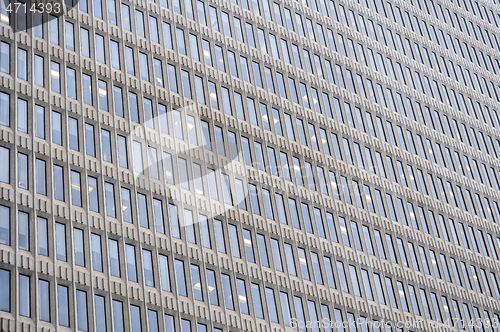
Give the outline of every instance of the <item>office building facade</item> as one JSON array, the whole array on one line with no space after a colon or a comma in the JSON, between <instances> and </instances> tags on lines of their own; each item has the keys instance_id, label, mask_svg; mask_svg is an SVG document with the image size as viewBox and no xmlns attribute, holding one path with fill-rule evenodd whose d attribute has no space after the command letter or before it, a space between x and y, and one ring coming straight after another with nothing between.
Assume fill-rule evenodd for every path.
<instances>
[{"instance_id":1,"label":"office building facade","mask_svg":"<svg viewBox=\"0 0 500 332\"><path fill-rule=\"evenodd\" d=\"M497 331L500 312L500 186L500 78L500 15L498 0L251 0L143 0L80 0L60 16L47 6L36 9L1 2L0 13L0 331L178 331L187 332L288 331L411 332L424 331Z\"/></svg>"}]
</instances>

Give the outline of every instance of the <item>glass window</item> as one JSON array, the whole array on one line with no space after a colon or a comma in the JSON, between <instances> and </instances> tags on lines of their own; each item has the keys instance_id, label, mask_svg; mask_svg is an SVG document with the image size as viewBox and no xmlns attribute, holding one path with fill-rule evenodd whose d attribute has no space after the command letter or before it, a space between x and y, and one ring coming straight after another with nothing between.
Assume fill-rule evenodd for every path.
<instances>
[{"instance_id":1,"label":"glass window","mask_svg":"<svg viewBox=\"0 0 500 332\"><path fill-rule=\"evenodd\" d=\"M91 236L92 259L92 263L93 269L94 271L103 272L102 250L101 240L101 236L97 234L92 233Z\"/></svg>"},{"instance_id":2,"label":"glass window","mask_svg":"<svg viewBox=\"0 0 500 332\"><path fill-rule=\"evenodd\" d=\"M0 300L1 298L0 305L0 311L10 312L10 293L11 289L10 284L10 271L2 269L0 269Z\"/></svg>"},{"instance_id":3,"label":"glass window","mask_svg":"<svg viewBox=\"0 0 500 332\"><path fill-rule=\"evenodd\" d=\"M53 191L54 189L54 198L61 201L65 202L64 195L64 176L63 167L56 165L54 165L53 170L54 186Z\"/></svg>"},{"instance_id":4,"label":"glass window","mask_svg":"<svg viewBox=\"0 0 500 332\"><path fill-rule=\"evenodd\" d=\"M148 58L146 54L141 52L139 52L139 61L141 74L141 78L146 81L149 81L149 71Z\"/></svg>"},{"instance_id":5,"label":"glass window","mask_svg":"<svg viewBox=\"0 0 500 332\"><path fill-rule=\"evenodd\" d=\"M172 110L174 123L175 133L175 137L181 140L185 139L184 138L183 133L182 123L181 114L179 110Z\"/></svg>"},{"instance_id":6,"label":"glass window","mask_svg":"<svg viewBox=\"0 0 500 332\"><path fill-rule=\"evenodd\" d=\"M130 318L132 327L131 330L133 332L141 332L142 330L141 313L140 306L130 305Z\"/></svg>"},{"instance_id":7,"label":"glass window","mask_svg":"<svg viewBox=\"0 0 500 332\"><path fill-rule=\"evenodd\" d=\"M136 76L135 75L135 70L134 57L134 53L132 48L126 46L125 49L125 58L126 70L128 74Z\"/></svg>"},{"instance_id":8,"label":"glass window","mask_svg":"<svg viewBox=\"0 0 500 332\"><path fill-rule=\"evenodd\" d=\"M47 196L46 175L46 163L45 161L40 159L36 159L36 193L39 194ZM2 160L6 160L6 158L7 158L3 152L4 152L1 147L0 150L0 154L2 158ZM0 181L6 182L5 179L0 179ZM9 174L8 171L7 174Z\"/></svg>"},{"instance_id":9,"label":"glass window","mask_svg":"<svg viewBox=\"0 0 500 332\"><path fill-rule=\"evenodd\" d=\"M52 142L59 145L62 145L62 117L61 113L56 112L52 110ZM71 119L70 117L68 120Z\"/></svg>"},{"instance_id":10,"label":"glass window","mask_svg":"<svg viewBox=\"0 0 500 332\"><path fill-rule=\"evenodd\" d=\"M87 294L85 291L77 290L76 293L77 318L77 325L78 329L84 331L88 331L88 323L87 302Z\"/></svg>"},{"instance_id":11,"label":"glass window","mask_svg":"<svg viewBox=\"0 0 500 332\"><path fill-rule=\"evenodd\" d=\"M158 320L158 316L156 311L148 309L148 316L149 332L159 332Z\"/></svg>"},{"instance_id":12,"label":"glass window","mask_svg":"<svg viewBox=\"0 0 500 332\"><path fill-rule=\"evenodd\" d=\"M17 166L18 176L18 187L24 189L28 190L29 189L28 182L28 156L24 154L20 153L18 153L18 162ZM6 172L8 177L10 170L7 169L11 167L10 166L8 162L5 170L4 166L0 166L0 170L1 169ZM9 161L8 158L7 161Z\"/></svg>"},{"instance_id":13,"label":"glass window","mask_svg":"<svg viewBox=\"0 0 500 332\"><path fill-rule=\"evenodd\" d=\"M181 236L180 229L179 216L178 218L177 206L173 204L169 204L169 213L171 228L172 236L178 238L182 237Z\"/></svg>"},{"instance_id":14,"label":"glass window","mask_svg":"<svg viewBox=\"0 0 500 332\"><path fill-rule=\"evenodd\" d=\"M31 289L30 284L30 277L25 275L19 274L19 295L18 299L19 303L19 315L27 317L30 317L31 312L30 307L31 307L30 298Z\"/></svg>"},{"instance_id":15,"label":"glass window","mask_svg":"<svg viewBox=\"0 0 500 332\"><path fill-rule=\"evenodd\" d=\"M187 291L185 275L184 266L184 262L181 260L176 259L175 262L176 277L177 281L178 295L185 296L187 296Z\"/></svg>"},{"instance_id":16,"label":"glass window","mask_svg":"<svg viewBox=\"0 0 500 332\"><path fill-rule=\"evenodd\" d=\"M61 223L55 223L56 246L56 257L58 260L66 262L67 260L66 239L66 225Z\"/></svg>"},{"instance_id":17,"label":"glass window","mask_svg":"<svg viewBox=\"0 0 500 332\"><path fill-rule=\"evenodd\" d=\"M4 147L0 147L0 181L6 183L10 183L10 167L11 169L10 160L10 151L9 149Z\"/></svg>"},{"instance_id":18,"label":"glass window","mask_svg":"<svg viewBox=\"0 0 500 332\"><path fill-rule=\"evenodd\" d=\"M68 289L66 286L58 285L57 294L58 292L58 305L59 321L59 325L69 327L69 306L68 293ZM80 318L80 315L77 317ZM77 300L78 302L78 298L77 296Z\"/></svg>"},{"instance_id":19,"label":"glass window","mask_svg":"<svg viewBox=\"0 0 500 332\"><path fill-rule=\"evenodd\" d=\"M219 252L226 253L226 249L224 233L222 224L222 220L214 219L215 235L216 235L217 247Z\"/></svg>"},{"instance_id":20,"label":"glass window","mask_svg":"<svg viewBox=\"0 0 500 332\"><path fill-rule=\"evenodd\" d=\"M285 249L285 255L289 273L294 276L297 276L296 268L294 258L292 246L289 244L285 243L284 245Z\"/></svg>"},{"instance_id":21,"label":"glass window","mask_svg":"<svg viewBox=\"0 0 500 332\"><path fill-rule=\"evenodd\" d=\"M165 322L165 325L166 331L175 331L175 323L174 316L166 314L165 314L164 318Z\"/></svg>"},{"instance_id":22,"label":"glass window","mask_svg":"<svg viewBox=\"0 0 500 332\"><path fill-rule=\"evenodd\" d=\"M39 55L35 55L34 66L34 73L33 75L35 84L42 87L45 86L44 67L44 59L43 57ZM4 44L6 43L1 43Z\"/></svg>"},{"instance_id":23,"label":"glass window","mask_svg":"<svg viewBox=\"0 0 500 332\"><path fill-rule=\"evenodd\" d=\"M127 244L125 245L126 251L127 271L129 281L136 282L138 281L137 276L136 260L135 251L135 247L132 245Z\"/></svg>"},{"instance_id":24,"label":"glass window","mask_svg":"<svg viewBox=\"0 0 500 332\"><path fill-rule=\"evenodd\" d=\"M189 179L186 159L178 157L179 176L180 175L181 188L186 190L190 190Z\"/></svg>"},{"instance_id":25,"label":"glass window","mask_svg":"<svg viewBox=\"0 0 500 332\"><path fill-rule=\"evenodd\" d=\"M253 248L251 232L249 230L243 229L243 233L245 248L247 259L250 262L255 263L255 258Z\"/></svg>"},{"instance_id":26,"label":"glass window","mask_svg":"<svg viewBox=\"0 0 500 332\"><path fill-rule=\"evenodd\" d=\"M237 228L235 225L229 224L229 237L231 246L232 254L235 257L241 258L238 233Z\"/></svg>"},{"instance_id":27,"label":"glass window","mask_svg":"<svg viewBox=\"0 0 500 332\"><path fill-rule=\"evenodd\" d=\"M95 323L96 321L95 331L98 332L104 332L107 330L106 319L106 311L105 300L104 296L101 296L96 294L94 297Z\"/></svg>"},{"instance_id":28,"label":"glass window","mask_svg":"<svg viewBox=\"0 0 500 332\"><path fill-rule=\"evenodd\" d=\"M38 285L38 296L39 302L38 300L39 310L39 319L42 321L49 322L51 321L50 302L51 295L50 292L50 282L40 279L39 278Z\"/></svg>"},{"instance_id":29,"label":"glass window","mask_svg":"<svg viewBox=\"0 0 500 332\"><path fill-rule=\"evenodd\" d=\"M207 269L207 279L208 295L210 299L210 304L218 306L219 304L219 297L217 289L217 284L215 275L215 271Z\"/></svg>"},{"instance_id":30,"label":"glass window","mask_svg":"<svg viewBox=\"0 0 500 332\"><path fill-rule=\"evenodd\" d=\"M253 300L255 313L256 317L259 318L264 319L263 307L259 285L254 283L251 283L251 287Z\"/></svg>"},{"instance_id":31,"label":"glass window","mask_svg":"<svg viewBox=\"0 0 500 332\"><path fill-rule=\"evenodd\" d=\"M148 286L154 287L155 286L153 270L153 263L152 252L148 250L144 249L142 251L143 257L144 277L145 285Z\"/></svg>"},{"instance_id":32,"label":"glass window","mask_svg":"<svg viewBox=\"0 0 500 332\"><path fill-rule=\"evenodd\" d=\"M18 48L17 57L17 77L24 80L28 80L28 52L25 50Z\"/></svg>"},{"instance_id":33,"label":"glass window","mask_svg":"<svg viewBox=\"0 0 500 332\"><path fill-rule=\"evenodd\" d=\"M127 142L125 137L120 135L117 135L117 149L119 166L126 168L128 168L128 159L127 146ZM111 157L111 152L110 155Z\"/></svg>"},{"instance_id":34,"label":"glass window","mask_svg":"<svg viewBox=\"0 0 500 332\"><path fill-rule=\"evenodd\" d=\"M115 199L114 191L114 187L113 183L105 182L105 191L106 211L106 215L110 217L116 218Z\"/></svg>"},{"instance_id":35,"label":"glass window","mask_svg":"<svg viewBox=\"0 0 500 332\"><path fill-rule=\"evenodd\" d=\"M0 46L0 71L7 74L10 74L10 44L1 41ZM35 56L35 60L36 58L38 56ZM42 61L43 63L43 59L42 57Z\"/></svg>"},{"instance_id":36,"label":"glass window","mask_svg":"<svg viewBox=\"0 0 500 332\"><path fill-rule=\"evenodd\" d=\"M202 284L201 280L200 269L198 265L191 264L191 275L193 287L193 291L195 300L202 301L203 301L203 295Z\"/></svg>"},{"instance_id":37,"label":"glass window","mask_svg":"<svg viewBox=\"0 0 500 332\"><path fill-rule=\"evenodd\" d=\"M108 101L107 84L106 82L102 80L98 80L98 93L99 109L103 110L107 112L108 110Z\"/></svg>"},{"instance_id":38,"label":"glass window","mask_svg":"<svg viewBox=\"0 0 500 332\"><path fill-rule=\"evenodd\" d=\"M41 106L37 105L35 105L35 136L42 139L45 139L45 108Z\"/></svg>"},{"instance_id":39,"label":"glass window","mask_svg":"<svg viewBox=\"0 0 500 332\"><path fill-rule=\"evenodd\" d=\"M40 217L39 216L37 220L38 226L37 232L38 238L38 254L48 256L48 228L47 219ZM2 220L9 222L10 220L10 210L6 207L0 205L0 212L2 215ZM8 229L9 225L7 222L7 228L3 227L3 231L1 233L2 236L0 237L1 243L9 245L9 233L6 233L5 229L9 230Z\"/></svg>"},{"instance_id":40,"label":"glass window","mask_svg":"<svg viewBox=\"0 0 500 332\"><path fill-rule=\"evenodd\" d=\"M264 235L260 234L257 234L257 239L259 251L260 256L261 264L266 267L269 267L269 262L267 250L266 243Z\"/></svg>"},{"instance_id":41,"label":"glass window","mask_svg":"<svg viewBox=\"0 0 500 332\"><path fill-rule=\"evenodd\" d=\"M24 133L28 133L28 103L26 100L18 98L17 103L17 115L18 131L20 131Z\"/></svg>"},{"instance_id":42,"label":"glass window","mask_svg":"<svg viewBox=\"0 0 500 332\"><path fill-rule=\"evenodd\" d=\"M116 332L124 332L125 330L124 325L123 308L123 304L122 302L117 300L113 300L112 309L113 314L114 330Z\"/></svg>"},{"instance_id":43,"label":"glass window","mask_svg":"<svg viewBox=\"0 0 500 332\"><path fill-rule=\"evenodd\" d=\"M19 211L18 214L18 243L19 249L30 251L29 225L29 214L25 212ZM9 213L5 213L5 207L0 206L0 214L4 223L7 225L0 225L0 234L5 233L9 236L8 231L10 218ZM1 240L4 236L0 235L0 243L4 242ZM7 229L7 231L4 230Z\"/></svg>"},{"instance_id":44,"label":"glass window","mask_svg":"<svg viewBox=\"0 0 500 332\"><path fill-rule=\"evenodd\" d=\"M94 126L90 124L86 123L85 126L85 138L86 154L90 156L95 157L96 156L95 151L95 143L94 130Z\"/></svg>"},{"instance_id":45,"label":"glass window","mask_svg":"<svg viewBox=\"0 0 500 332\"><path fill-rule=\"evenodd\" d=\"M158 257L159 260L160 272L161 281L162 289L166 291L171 291L170 284L170 274L169 270L168 257L160 254Z\"/></svg>"},{"instance_id":46,"label":"glass window","mask_svg":"<svg viewBox=\"0 0 500 332\"><path fill-rule=\"evenodd\" d=\"M81 178L80 173L79 173L75 171L71 171L71 192L72 204L76 206L82 207L81 186Z\"/></svg>"},{"instance_id":47,"label":"glass window","mask_svg":"<svg viewBox=\"0 0 500 332\"><path fill-rule=\"evenodd\" d=\"M170 90L176 93L178 93L177 80L176 74L176 70L175 66L168 64L168 66L169 86Z\"/></svg>"},{"instance_id":48,"label":"glass window","mask_svg":"<svg viewBox=\"0 0 500 332\"><path fill-rule=\"evenodd\" d=\"M120 265L119 252L118 245L118 241L117 241L113 239L108 239L109 260L109 264L110 274L113 276L117 277L121 277Z\"/></svg>"},{"instance_id":49,"label":"glass window","mask_svg":"<svg viewBox=\"0 0 500 332\"><path fill-rule=\"evenodd\" d=\"M182 83L184 94L185 97L188 98L192 99L191 88L190 81L189 72L184 70L181 70L181 75Z\"/></svg>"},{"instance_id":50,"label":"glass window","mask_svg":"<svg viewBox=\"0 0 500 332\"><path fill-rule=\"evenodd\" d=\"M196 233L194 223L193 213L191 210L185 209L184 210L184 223L186 230L187 240L188 242L196 244Z\"/></svg>"},{"instance_id":51,"label":"glass window","mask_svg":"<svg viewBox=\"0 0 500 332\"><path fill-rule=\"evenodd\" d=\"M68 119L68 124L69 144L70 148L76 151L79 151L79 139L78 120L70 117Z\"/></svg>"},{"instance_id":52,"label":"glass window","mask_svg":"<svg viewBox=\"0 0 500 332\"><path fill-rule=\"evenodd\" d=\"M147 199L146 195L139 193L137 193L138 213L139 222L140 226L145 228L149 228L149 220L147 204Z\"/></svg>"}]
</instances>

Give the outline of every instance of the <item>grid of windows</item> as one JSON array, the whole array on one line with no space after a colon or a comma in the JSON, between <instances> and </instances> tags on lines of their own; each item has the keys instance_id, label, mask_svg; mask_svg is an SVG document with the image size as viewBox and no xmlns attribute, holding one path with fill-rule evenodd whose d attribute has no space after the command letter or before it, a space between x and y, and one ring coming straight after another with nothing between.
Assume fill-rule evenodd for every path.
<instances>
[{"instance_id":1,"label":"grid of windows","mask_svg":"<svg viewBox=\"0 0 500 332\"><path fill-rule=\"evenodd\" d=\"M500 299L498 268L500 244L500 172L499 63L500 14L495 5L466 0L442 3L436 1L368 0L347 3L335 0L284 1L237 0L218 5L204 0L160 0L143 5L117 0L81 0L70 13L27 30L27 19L40 20L38 12L29 17L12 13L0 2L0 24L7 32L15 25L21 38L0 37L0 128L3 137L0 147L0 249L7 253L0 262L0 308L8 320L51 328L62 326L85 331L215 331L252 330L258 324L286 328L295 320L374 321L391 320L390 310L419 322L412 332L429 330L430 324L457 325L460 330L473 331L463 322L500 319L497 303ZM362 331L374 330L362 324Z\"/></svg>"}]
</instances>

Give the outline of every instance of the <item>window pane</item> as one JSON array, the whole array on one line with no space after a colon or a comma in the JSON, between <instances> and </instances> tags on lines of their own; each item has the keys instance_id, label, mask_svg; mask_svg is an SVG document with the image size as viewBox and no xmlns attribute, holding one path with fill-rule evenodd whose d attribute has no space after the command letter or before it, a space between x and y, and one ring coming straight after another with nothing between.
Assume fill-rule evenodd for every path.
<instances>
[{"instance_id":1,"label":"window pane","mask_svg":"<svg viewBox=\"0 0 500 332\"><path fill-rule=\"evenodd\" d=\"M168 261L168 257L164 255L159 255L159 260L160 272L162 289L166 291L171 291L170 286L170 275Z\"/></svg>"},{"instance_id":2,"label":"window pane","mask_svg":"<svg viewBox=\"0 0 500 332\"><path fill-rule=\"evenodd\" d=\"M124 332L125 330L124 325L123 308L123 304L121 301L113 300L113 316L114 328L114 332Z\"/></svg>"},{"instance_id":3,"label":"window pane","mask_svg":"<svg viewBox=\"0 0 500 332\"><path fill-rule=\"evenodd\" d=\"M152 255L151 251L143 249L143 259L144 273L144 277L145 285L148 286L154 287L155 285L154 281L153 266L153 262Z\"/></svg>"},{"instance_id":4,"label":"window pane","mask_svg":"<svg viewBox=\"0 0 500 332\"><path fill-rule=\"evenodd\" d=\"M84 241L84 235L83 230L76 228L74 228L74 256L75 264L81 266L85 266L85 260Z\"/></svg>"},{"instance_id":5,"label":"window pane","mask_svg":"<svg viewBox=\"0 0 500 332\"><path fill-rule=\"evenodd\" d=\"M63 167L56 165L55 164L53 169L54 185L54 198L61 201L65 201L64 196L64 178Z\"/></svg>"},{"instance_id":6,"label":"window pane","mask_svg":"<svg viewBox=\"0 0 500 332\"><path fill-rule=\"evenodd\" d=\"M98 295L94 295L94 299L95 305L94 309L95 311L95 318L96 326L95 331L98 332L106 332L107 330L106 319L106 315L105 298L102 296Z\"/></svg>"},{"instance_id":7,"label":"window pane","mask_svg":"<svg viewBox=\"0 0 500 332\"><path fill-rule=\"evenodd\" d=\"M58 319L59 325L69 327L70 318L69 317L69 306L68 293L68 289L66 286L58 285L57 289L58 303L58 313L59 317Z\"/></svg>"},{"instance_id":8,"label":"window pane","mask_svg":"<svg viewBox=\"0 0 500 332\"><path fill-rule=\"evenodd\" d=\"M88 323L87 302L87 294L85 291L77 290L76 293L77 316L77 323L78 329L84 331L88 331Z\"/></svg>"},{"instance_id":9,"label":"window pane","mask_svg":"<svg viewBox=\"0 0 500 332\"><path fill-rule=\"evenodd\" d=\"M175 260L175 264L176 276L177 280L178 294L182 296L187 296L187 292L185 275L184 268L184 262L180 260Z\"/></svg>"},{"instance_id":10,"label":"window pane","mask_svg":"<svg viewBox=\"0 0 500 332\"><path fill-rule=\"evenodd\" d=\"M10 167L11 169L10 160L10 151L8 148L0 147L0 180L1 182L10 183Z\"/></svg>"},{"instance_id":11,"label":"window pane","mask_svg":"<svg viewBox=\"0 0 500 332\"><path fill-rule=\"evenodd\" d=\"M94 271L103 272L102 253L101 240L101 236L96 234L91 234L92 257L92 263L93 269Z\"/></svg>"},{"instance_id":12,"label":"window pane","mask_svg":"<svg viewBox=\"0 0 500 332\"><path fill-rule=\"evenodd\" d=\"M108 242L110 273L112 276L121 277L120 266L119 252L118 245L118 241L109 238Z\"/></svg>"},{"instance_id":13,"label":"window pane","mask_svg":"<svg viewBox=\"0 0 500 332\"><path fill-rule=\"evenodd\" d=\"M145 228L149 228L148 212L147 207L147 200L146 196L140 193L137 194L138 210L138 214L140 226Z\"/></svg>"},{"instance_id":14,"label":"window pane","mask_svg":"<svg viewBox=\"0 0 500 332\"><path fill-rule=\"evenodd\" d=\"M132 328L132 332L141 332L142 330L141 316L141 312L140 307L134 305L130 305L130 317Z\"/></svg>"},{"instance_id":15,"label":"window pane","mask_svg":"<svg viewBox=\"0 0 500 332\"><path fill-rule=\"evenodd\" d=\"M88 192L89 198L88 196L89 202L89 208L90 210L95 212L99 212L98 188L97 183L97 179L89 176L88 179Z\"/></svg>"},{"instance_id":16,"label":"window pane","mask_svg":"<svg viewBox=\"0 0 500 332\"><path fill-rule=\"evenodd\" d=\"M80 173L79 173L75 171L71 171L71 194L72 204L76 206L82 207L81 186L81 180Z\"/></svg>"},{"instance_id":17,"label":"window pane","mask_svg":"<svg viewBox=\"0 0 500 332\"><path fill-rule=\"evenodd\" d=\"M50 282L40 279L38 284L39 312L39 320L49 322L51 321L50 302L51 295L50 292Z\"/></svg>"},{"instance_id":18,"label":"window pane","mask_svg":"<svg viewBox=\"0 0 500 332\"><path fill-rule=\"evenodd\" d=\"M30 298L30 277L25 275L20 274L19 277L19 315L27 317L30 317L30 305L31 307Z\"/></svg>"},{"instance_id":19,"label":"window pane","mask_svg":"<svg viewBox=\"0 0 500 332\"><path fill-rule=\"evenodd\" d=\"M56 256L58 260L66 262L67 261L66 240L66 225L61 223L55 223L56 239Z\"/></svg>"},{"instance_id":20,"label":"window pane","mask_svg":"<svg viewBox=\"0 0 500 332\"><path fill-rule=\"evenodd\" d=\"M106 214L107 216L115 218L116 217L115 204L114 187L113 183L105 182L105 190L106 210Z\"/></svg>"},{"instance_id":21,"label":"window pane","mask_svg":"<svg viewBox=\"0 0 500 332\"><path fill-rule=\"evenodd\" d=\"M45 256L48 256L48 223L47 219L41 217L37 217L37 232L38 250L38 254Z\"/></svg>"},{"instance_id":22,"label":"window pane","mask_svg":"<svg viewBox=\"0 0 500 332\"><path fill-rule=\"evenodd\" d=\"M128 280L135 282L137 282L137 276L136 263L135 250L134 246L126 244L126 250L127 268Z\"/></svg>"},{"instance_id":23,"label":"window pane","mask_svg":"<svg viewBox=\"0 0 500 332\"><path fill-rule=\"evenodd\" d=\"M28 251L30 250L29 235L29 214L21 211L18 211L18 245L20 249ZM2 222L8 224L10 220L9 215L2 215L2 208L0 205L0 218L7 218ZM2 233L3 225L0 225L0 233ZM2 237L0 235L0 240ZM0 242L1 244L1 239Z\"/></svg>"}]
</instances>

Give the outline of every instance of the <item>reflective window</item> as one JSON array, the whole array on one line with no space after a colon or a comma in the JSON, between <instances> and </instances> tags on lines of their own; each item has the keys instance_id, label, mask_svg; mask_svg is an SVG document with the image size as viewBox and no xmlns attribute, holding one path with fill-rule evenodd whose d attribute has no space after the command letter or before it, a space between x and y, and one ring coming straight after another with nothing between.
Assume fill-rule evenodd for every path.
<instances>
[{"instance_id":1,"label":"reflective window","mask_svg":"<svg viewBox=\"0 0 500 332\"><path fill-rule=\"evenodd\" d=\"M18 299L19 303L19 315L27 317L31 317L31 303L30 294L31 292L30 277L25 275L19 274L19 295Z\"/></svg>"},{"instance_id":2,"label":"reflective window","mask_svg":"<svg viewBox=\"0 0 500 332\"><path fill-rule=\"evenodd\" d=\"M106 210L106 214L107 216L115 218L116 217L115 200L114 190L114 186L112 183L106 182L105 183L105 192Z\"/></svg>"},{"instance_id":3,"label":"reflective window","mask_svg":"<svg viewBox=\"0 0 500 332\"><path fill-rule=\"evenodd\" d=\"M94 271L103 272L102 250L101 237L100 235L96 234L91 234L91 238L92 258L92 263L93 269Z\"/></svg>"},{"instance_id":4,"label":"reflective window","mask_svg":"<svg viewBox=\"0 0 500 332\"><path fill-rule=\"evenodd\" d=\"M66 225L61 223L55 223L56 246L56 257L58 260L66 262L67 260L66 238Z\"/></svg>"},{"instance_id":5,"label":"reflective window","mask_svg":"<svg viewBox=\"0 0 500 332\"><path fill-rule=\"evenodd\" d=\"M142 251L143 257L144 277L145 285L148 286L154 287L155 286L153 270L153 263L152 252L148 250L144 249Z\"/></svg>"},{"instance_id":6,"label":"reflective window","mask_svg":"<svg viewBox=\"0 0 500 332\"><path fill-rule=\"evenodd\" d=\"M132 281L133 282L138 282L137 275L136 259L135 252L135 247L132 245L126 244L125 246L126 252L127 270L128 280Z\"/></svg>"},{"instance_id":7,"label":"reflective window","mask_svg":"<svg viewBox=\"0 0 500 332\"><path fill-rule=\"evenodd\" d=\"M87 300L87 294L85 291L77 290L76 293L77 318L77 324L78 330L84 331L88 331L88 321Z\"/></svg>"},{"instance_id":8,"label":"reflective window","mask_svg":"<svg viewBox=\"0 0 500 332\"><path fill-rule=\"evenodd\" d=\"M57 288L58 313L58 321L59 325L69 327L70 325L69 308L69 298L68 289L67 287L62 285L58 285Z\"/></svg>"},{"instance_id":9,"label":"reflective window","mask_svg":"<svg viewBox=\"0 0 500 332\"><path fill-rule=\"evenodd\" d=\"M25 212L19 211L18 214L18 243L19 249L30 251L29 221L29 214ZM8 241L9 233L10 211L6 210L6 207L0 205L0 214L3 221L1 226L0 224L0 243L3 243L6 235Z\"/></svg>"},{"instance_id":10,"label":"reflective window","mask_svg":"<svg viewBox=\"0 0 500 332\"><path fill-rule=\"evenodd\" d=\"M105 300L104 296L102 296L95 294L94 297L95 323L96 321L95 331L98 332L104 332L107 330L106 319L106 313Z\"/></svg>"},{"instance_id":11,"label":"reflective window","mask_svg":"<svg viewBox=\"0 0 500 332\"><path fill-rule=\"evenodd\" d=\"M199 301L203 301L203 289L200 272L200 269L198 265L191 264L191 274L193 289L193 293L194 299Z\"/></svg>"},{"instance_id":12,"label":"reflective window","mask_svg":"<svg viewBox=\"0 0 500 332\"><path fill-rule=\"evenodd\" d=\"M39 255L48 256L49 254L48 228L47 219L41 217L37 217L37 233L38 249L38 253ZM4 207L0 206L0 212L6 213L5 212ZM5 239L2 235L2 240L6 240ZM1 218L4 220L8 220L9 219L5 219Z\"/></svg>"},{"instance_id":13,"label":"reflective window","mask_svg":"<svg viewBox=\"0 0 500 332\"><path fill-rule=\"evenodd\" d=\"M181 260L176 259L175 262L176 277L177 281L177 285L178 295L185 296L187 296L186 278L185 277L184 262Z\"/></svg>"},{"instance_id":14,"label":"reflective window","mask_svg":"<svg viewBox=\"0 0 500 332\"><path fill-rule=\"evenodd\" d=\"M117 241L113 239L108 239L109 264L109 268L110 272L111 275L117 277L121 277L120 264L118 241Z\"/></svg>"},{"instance_id":15,"label":"reflective window","mask_svg":"<svg viewBox=\"0 0 500 332\"><path fill-rule=\"evenodd\" d=\"M117 332L124 332L125 330L124 325L123 308L123 304L122 302L117 300L113 300L112 303L112 310L114 326L114 331Z\"/></svg>"},{"instance_id":16,"label":"reflective window","mask_svg":"<svg viewBox=\"0 0 500 332\"><path fill-rule=\"evenodd\" d=\"M50 283L47 281L40 279L39 278L38 283L38 300L39 314L39 318L41 321L50 322L51 320L51 308L50 304L51 300Z\"/></svg>"},{"instance_id":17,"label":"reflective window","mask_svg":"<svg viewBox=\"0 0 500 332\"><path fill-rule=\"evenodd\" d=\"M168 257L164 255L159 255L158 258L159 259L160 273L162 289L166 291L171 291L170 284L170 274L169 270Z\"/></svg>"},{"instance_id":18,"label":"reflective window","mask_svg":"<svg viewBox=\"0 0 500 332\"><path fill-rule=\"evenodd\" d=\"M134 332L141 332L142 330L141 314L141 310L139 306L134 305L130 305L130 311L131 331Z\"/></svg>"}]
</instances>

